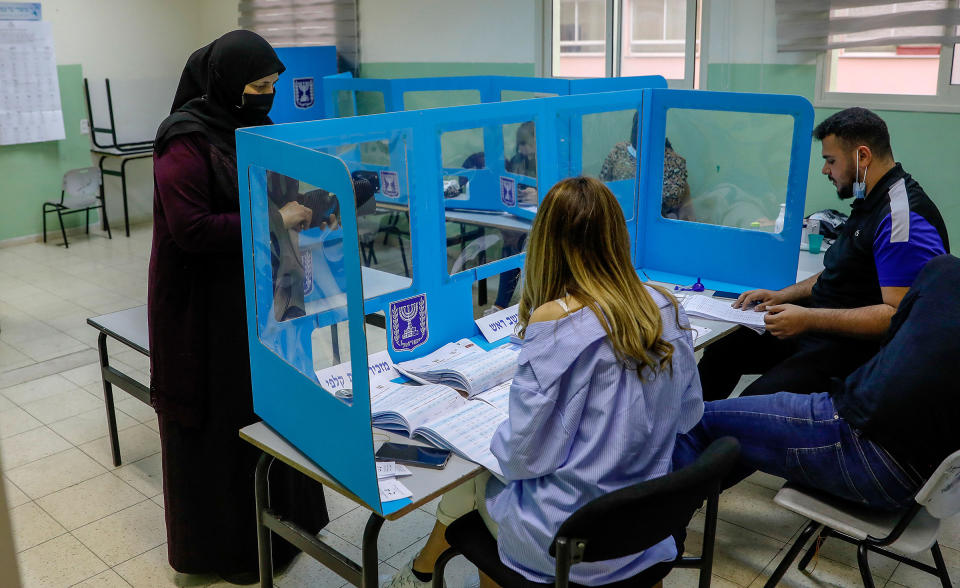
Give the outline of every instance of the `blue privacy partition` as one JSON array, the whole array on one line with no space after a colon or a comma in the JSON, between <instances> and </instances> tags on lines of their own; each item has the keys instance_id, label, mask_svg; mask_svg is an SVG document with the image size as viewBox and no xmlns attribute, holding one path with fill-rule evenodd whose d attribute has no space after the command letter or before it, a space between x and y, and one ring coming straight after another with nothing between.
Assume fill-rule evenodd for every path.
<instances>
[{"instance_id":1,"label":"blue privacy partition","mask_svg":"<svg viewBox=\"0 0 960 588\"><path fill-rule=\"evenodd\" d=\"M635 268L653 277L701 277L711 286L723 284L775 287L795 272L812 120L809 103L797 97L644 89L399 112L243 129L236 132L249 344L255 410L260 417L377 512L389 515L410 501L380 503L375 470L368 355L384 352L395 362L418 358L449 342L480 334L475 322L480 283L522 266L524 242L539 202L556 181L579 173L601 177L615 193L622 207L633 245ZM377 202L356 204L351 180L362 175L381 184ZM284 214L295 201L314 210L311 226L290 225ZM665 203L677 199L693 212L692 221L675 218ZM786 213L783 230L772 230L781 202ZM524 205L519 192L531 190L533 200ZM630 155L635 140L640 159Z\"/></svg>"},{"instance_id":2,"label":"blue privacy partition","mask_svg":"<svg viewBox=\"0 0 960 588\"><path fill-rule=\"evenodd\" d=\"M700 277L707 288L738 292L757 287L778 289L795 283L809 163L813 112L810 102L799 96L665 90L648 92L642 110L639 226L634 253L636 267L655 279L678 284L692 284ZM685 157L692 204L698 223L663 217L657 195L665 192L665 149L660 147L669 142L673 151ZM781 206L784 214L782 231L775 231Z\"/></svg>"},{"instance_id":3,"label":"blue privacy partition","mask_svg":"<svg viewBox=\"0 0 960 588\"><path fill-rule=\"evenodd\" d=\"M275 87L276 96L271 112L272 121L280 123L296 122L326 118L322 96L324 95L323 82L326 76L337 75L337 55L335 46L309 46L305 47L285 47L276 49L277 55L287 68L280 76Z\"/></svg>"},{"instance_id":4,"label":"blue privacy partition","mask_svg":"<svg viewBox=\"0 0 960 588\"><path fill-rule=\"evenodd\" d=\"M543 78L504 76L453 76L449 77L387 79L358 78L334 80L326 79L324 85L324 109L328 117L339 117L465 105L576 94L647 88L667 88L666 80L661 76L641 76L571 80L556 78Z\"/></svg>"}]
</instances>

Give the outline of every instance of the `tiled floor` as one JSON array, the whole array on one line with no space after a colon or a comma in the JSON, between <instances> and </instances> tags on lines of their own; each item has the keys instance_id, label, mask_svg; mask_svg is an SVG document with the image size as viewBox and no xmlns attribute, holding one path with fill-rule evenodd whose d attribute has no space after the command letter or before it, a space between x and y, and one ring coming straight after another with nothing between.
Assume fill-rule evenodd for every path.
<instances>
[{"instance_id":1,"label":"tiled floor","mask_svg":"<svg viewBox=\"0 0 960 588\"><path fill-rule=\"evenodd\" d=\"M166 562L157 421L150 408L118 391L118 420L124 465L116 469L111 464L104 420L95 331L84 323L87 317L143 304L146 299L146 271L151 235L149 227L137 227L128 238L74 237L69 251L55 245L30 244L0 249L0 455L22 577L25 587L102 587L222 586L215 577L175 575ZM779 481L760 474L722 495L714 587L761 586L804 521L771 503ZM386 524L380 537L381 573L390 574L420 548L433 524L433 505L428 505L396 522ZM810 573L789 572L783 586L859 586L855 552L844 543L828 541ZM331 492L327 493L332 521L323 534L347 553L357 557L366 511ZM340 587L344 581L303 555L275 583L282 587ZM872 560L877 586L937 586L934 578L875 555ZM954 520L944 537L944 555L956 583L960 581L960 522ZM148 365L141 355L118 348L114 360L146 382ZM678 569L666 579L665 586L684 587L696 585L696 572ZM449 570L448 586L459 587L470 565L458 558ZM688 545L695 551L703 520L699 514L692 524Z\"/></svg>"}]
</instances>

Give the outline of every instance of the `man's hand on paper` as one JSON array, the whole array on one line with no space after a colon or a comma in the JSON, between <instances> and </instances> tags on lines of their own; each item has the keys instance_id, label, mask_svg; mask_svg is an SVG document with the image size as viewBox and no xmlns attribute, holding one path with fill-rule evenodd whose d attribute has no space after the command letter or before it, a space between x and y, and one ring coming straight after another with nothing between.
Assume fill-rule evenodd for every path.
<instances>
[{"instance_id":1,"label":"man's hand on paper","mask_svg":"<svg viewBox=\"0 0 960 588\"><path fill-rule=\"evenodd\" d=\"M752 308L756 311L768 311L772 305L780 305L789 302L783 291L774 291L763 289L757 289L744 292L732 304L733 308L745 310Z\"/></svg>"},{"instance_id":2,"label":"man's hand on paper","mask_svg":"<svg viewBox=\"0 0 960 588\"><path fill-rule=\"evenodd\" d=\"M768 332L781 339L797 336L809 330L809 323L810 309L792 304L780 304L766 307L767 313L764 320Z\"/></svg>"}]
</instances>

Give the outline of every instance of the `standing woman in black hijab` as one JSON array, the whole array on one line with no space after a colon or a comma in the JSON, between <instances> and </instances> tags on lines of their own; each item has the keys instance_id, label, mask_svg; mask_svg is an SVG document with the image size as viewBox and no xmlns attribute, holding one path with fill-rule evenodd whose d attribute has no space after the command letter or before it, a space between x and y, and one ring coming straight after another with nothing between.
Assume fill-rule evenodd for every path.
<instances>
[{"instance_id":1,"label":"standing woman in black hijab","mask_svg":"<svg viewBox=\"0 0 960 588\"><path fill-rule=\"evenodd\" d=\"M258 564L253 475L259 451L239 438L237 430L258 420L253 411L247 339L235 139L236 128L272 123L267 116L273 101L273 85L285 68L270 45L254 32L239 30L227 34L192 54L183 72L170 116L160 125L154 148L154 230L148 293L152 402L159 415L169 562L175 570L185 573L218 573L227 580L242 583L255 581ZM328 521L321 487L278 462L271 471L271 494L275 505L313 533L319 531ZM283 209L284 222L292 226L310 222L310 210L294 201ZM274 558L279 568L297 553L286 541L274 538Z\"/></svg>"}]
</instances>

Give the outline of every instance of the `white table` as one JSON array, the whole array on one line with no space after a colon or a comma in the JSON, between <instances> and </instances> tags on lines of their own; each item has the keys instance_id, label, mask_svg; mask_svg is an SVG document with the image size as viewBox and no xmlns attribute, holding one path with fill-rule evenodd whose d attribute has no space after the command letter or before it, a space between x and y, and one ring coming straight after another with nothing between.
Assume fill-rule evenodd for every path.
<instances>
[{"instance_id":1,"label":"white table","mask_svg":"<svg viewBox=\"0 0 960 588\"><path fill-rule=\"evenodd\" d=\"M330 545L316 537L271 508L267 474L271 463L278 459L315 481L363 506L368 506L267 425L261 422L240 429L240 437L262 451L255 475L260 584L262 588L272 588L273 582L271 532L276 533L354 585L366 588L376 588L378 577L377 537L385 520L396 520L483 471L482 467L453 454L443 470L410 467L413 476L403 477L403 483L413 494L410 504L386 516L371 512L363 534L361 562L357 563ZM397 434L377 429L377 436L393 442L421 445L425 444ZM375 441L375 451L385 441Z\"/></svg>"},{"instance_id":2,"label":"white table","mask_svg":"<svg viewBox=\"0 0 960 588\"><path fill-rule=\"evenodd\" d=\"M110 444L114 466L119 468L121 461L112 386L116 385L144 403L150 405L150 388L110 365L106 341L107 335L146 356L150 356L148 331L147 306L137 307L99 316L87 318L87 323L100 331L98 338L98 347Z\"/></svg>"}]
</instances>

